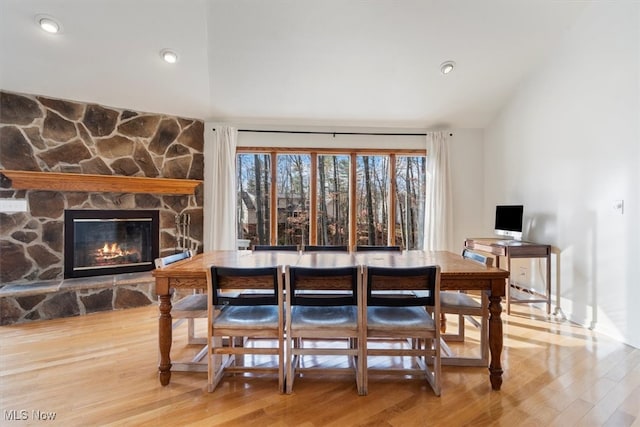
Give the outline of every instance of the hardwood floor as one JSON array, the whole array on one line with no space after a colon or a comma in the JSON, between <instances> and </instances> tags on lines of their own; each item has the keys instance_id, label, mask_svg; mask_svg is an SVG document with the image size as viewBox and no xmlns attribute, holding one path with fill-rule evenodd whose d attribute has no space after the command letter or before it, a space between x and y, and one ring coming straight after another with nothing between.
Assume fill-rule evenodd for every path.
<instances>
[{"instance_id":1,"label":"hardwood floor","mask_svg":"<svg viewBox=\"0 0 640 427\"><path fill-rule=\"evenodd\" d=\"M442 397L436 397L425 380L370 378L368 397L358 397L353 378L306 377L296 381L292 396L277 393L277 380L270 376L255 378L227 377L213 394L206 393L206 373L173 372L170 386L161 387L157 378L157 306L0 327L0 425L62 425L66 426L109 425L265 425L342 426L350 425L409 426L415 425L602 426L640 426L640 351L566 322L547 321L540 310L518 305L511 316L504 315L505 347L503 353L504 381L501 392L491 391L486 368L443 367ZM186 335L175 333L174 348L183 347ZM56 419L45 421L37 417L54 415Z\"/></svg>"}]
</instances>

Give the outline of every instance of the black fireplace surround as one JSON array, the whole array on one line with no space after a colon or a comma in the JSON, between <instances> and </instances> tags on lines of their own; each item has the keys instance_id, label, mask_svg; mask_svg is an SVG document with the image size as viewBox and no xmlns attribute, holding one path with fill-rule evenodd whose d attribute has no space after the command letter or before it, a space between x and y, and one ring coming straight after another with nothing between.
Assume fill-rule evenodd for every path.
<instances>
[{"instance_id":1,"label":"black fireplace surround","mask_svg":"<svg viewBox=\"0 0 640 427\"><path fill-rule=\"evenodd\" d=\"M154 259L159 256L159 212L155 210L65 210L64 245L64 277L71 278L148 271L154 269Z\"/></svg>"}]
</instances>

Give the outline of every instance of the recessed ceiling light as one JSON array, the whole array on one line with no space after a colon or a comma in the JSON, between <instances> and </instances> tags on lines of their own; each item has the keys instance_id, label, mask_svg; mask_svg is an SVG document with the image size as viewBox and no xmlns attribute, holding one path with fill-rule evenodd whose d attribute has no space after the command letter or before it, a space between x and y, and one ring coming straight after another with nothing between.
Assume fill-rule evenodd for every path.
<instances>
[{"instance_id":1,"label":"recessed ceiling light","mask_svg":"<svg viewBox=\"0 0 640 427\"><path fill-rule=\"evenodd\" d=\"M169 49L164 49L162 50L161 50L160 54L163 60L168 63L173 64L177 62L178 58L178 57L177 53Z\"/></svg>"},{"instance_id":2,"label":"recessed ceiling light","mask_svg":"<svg viewBox=\"0 0 640 427\"><path fill-rule=\"evenodd\" d=\"M444 75L451 73L454 70L455 66L455 62L453 61L446 61L441 64L440 69L441 73Z\"/></svg>"},{"instance_id":3,"label":"recessed ceiling light","mask_svg":"<svg viewBox=\"0 0 640 427\"><path fill-rule=\"evenodd\" d=\"M62 28L61 24L54 18L50 16L46 15L36 15L36 22L42 30L48 33L53 34L57 34L61 32Z\"/></svg>"}]
</instances>

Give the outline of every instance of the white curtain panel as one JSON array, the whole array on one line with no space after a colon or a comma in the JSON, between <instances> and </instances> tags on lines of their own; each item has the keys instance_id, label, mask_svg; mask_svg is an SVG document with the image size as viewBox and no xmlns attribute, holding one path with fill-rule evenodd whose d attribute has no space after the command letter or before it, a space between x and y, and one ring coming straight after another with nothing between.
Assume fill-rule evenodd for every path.
<instances>
[{"instance_id":1,"label":"white curtain panel","mask_svg":"<svg viewBox=\"0 0 640 427\"><path fill-rule=\"evenodd\" d=\"M237 129L229 126L221 126L217 125L212 143L205 145L205 159L209 160L209 165L205 165L205 188L205 221L209 223L205 225L205 250L232 250L237 249L236 238L236 220L235 216L236 198L236 162L235 155L237 143Z\"/></svg>"},{"instance_id":2,"label":"white curtain panel","mask_svg":"<svg viewBox=\"0 0 640 427\"><path fill-rule=\"evenodd\" d=\"M425 214L424 250L451 250L453 237L451 178L449 159L448 133L443 132L429 132L426 137L427 153L427 188Z\"/></svg>"}]
</instances>

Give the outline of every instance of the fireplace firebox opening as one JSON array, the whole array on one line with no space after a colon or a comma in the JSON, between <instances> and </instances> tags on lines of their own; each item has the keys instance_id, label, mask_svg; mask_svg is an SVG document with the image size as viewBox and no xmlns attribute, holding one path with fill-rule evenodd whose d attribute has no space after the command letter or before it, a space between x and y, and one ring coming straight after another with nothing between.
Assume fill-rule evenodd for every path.
<instances>
[{"instance_id":1,"label":"fireplace firebox opening","mask_svg":"<svg viewBox=\"0 0 640 427\"><path fill-rule=\"evenodd\" d=\"M64 251L65 278L82 277L148 271L154 269L154 259L159 256L159 212L155 210L65 210Z\"/></svg>"}]
</instances>

